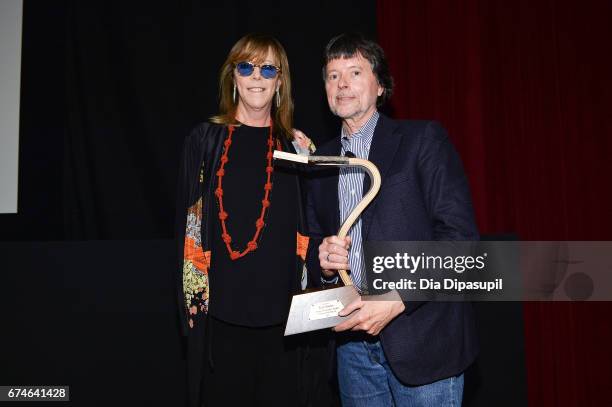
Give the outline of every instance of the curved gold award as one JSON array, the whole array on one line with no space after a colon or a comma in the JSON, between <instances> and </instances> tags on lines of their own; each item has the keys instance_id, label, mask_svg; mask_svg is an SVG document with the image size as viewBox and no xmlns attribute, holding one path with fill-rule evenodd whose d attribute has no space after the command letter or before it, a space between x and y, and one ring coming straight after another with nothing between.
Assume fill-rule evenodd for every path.
<instances>
[{"instance_id":1,"label":"curved gold award","mask_svg":"<svg viewBox=\"0 0 612 407\"><path fill-rule=\"evenodd\" d=\"M338 233L338 237L343 238L347 236L349 230L361 214L375 197L380 189L381 181L381 176L376 166L370 161L363 159L351 157L331 156L306 156L289 153L276 150L274 153L274 158L289 161L312 165L323 166L348 167L358 167L364 169L370 178L371 182L371 187L343 222ZM354 285L346 270L339 270L338 273L345 286Z\"/></svg>"}]
</instances>

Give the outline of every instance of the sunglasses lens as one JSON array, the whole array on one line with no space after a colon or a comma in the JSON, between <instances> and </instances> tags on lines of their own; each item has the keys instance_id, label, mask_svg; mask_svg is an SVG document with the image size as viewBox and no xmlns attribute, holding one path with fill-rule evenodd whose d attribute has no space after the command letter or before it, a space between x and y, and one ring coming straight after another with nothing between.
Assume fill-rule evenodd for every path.
<instances>
[{"instance_id":1,"label":"sunglasses lens","mask_svg":"<svg viewBox=\"0 0 612 407\"><path fill-rule=\"evenodd\" d=\"M236 65L236 68L239 75L244 76L250 76L253 72L254 68L253 65L247 62L241 62Z\"/></svg>"},{"instance_id":2,"label":"sunglasses lens","mask_svg":"<svg viewBox=\"0 0 612 407\"><path fill-rule=\"evenodd\" d=\"M272 65L264 65L260 67L261 72L261 76L267 79L271 79L275 77L276 76L278 71L276 67Z\"/></svg>"}]
</instances>

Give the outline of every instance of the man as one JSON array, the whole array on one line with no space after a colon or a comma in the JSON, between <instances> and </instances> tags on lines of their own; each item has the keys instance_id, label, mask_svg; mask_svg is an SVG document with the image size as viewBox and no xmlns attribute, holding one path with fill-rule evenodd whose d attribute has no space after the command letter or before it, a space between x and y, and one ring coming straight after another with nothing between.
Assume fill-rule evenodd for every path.
<instances>
[{"instance_id":1,"label":"man","mask_svg":"<svg viewBox=\"0 0 612 407\"><path fill-rule=\"evenodd\" d=\"M308 183L307 220L311 237L307 265L312 276L321 276L323 283L337 281L337 269L350 269L353 281L359 290L365 287L365 266L362 247L363 240L384 241L478 240L468 186L459 157L439 124L428 121L395 121L376 111L392 94L392 80L383 51L379 45L356 35L343 34L331 40L326 48L324 75L327 98L331 111L342 119L341 135L318 148L317 155L353 155L371 160L381 170L382 182L380 192L352 228L347 239L335 237L340 224L369 187L369 181L360 170L342 168L313 177ZM338 378L343 406L441 406L462 404L463 372L476 358L477 349L471 304L457 302L453 303L402 301L396 291L379 298L359 299L346 306L339 315L352 315L336 327Z\"/></svg>"}]
</instances>

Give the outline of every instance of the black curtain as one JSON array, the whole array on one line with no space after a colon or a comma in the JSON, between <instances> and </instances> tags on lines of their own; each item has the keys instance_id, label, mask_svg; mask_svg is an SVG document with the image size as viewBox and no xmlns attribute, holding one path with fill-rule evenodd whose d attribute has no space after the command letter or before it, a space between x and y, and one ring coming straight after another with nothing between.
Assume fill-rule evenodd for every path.
<instances>
[{"instance_id":1,"label":"black curtain","mask_svg":"<svg viewBox=\"0 0 612 407\"><path fill-rule=\"evenodd\" d=\"M284 44L290 60L296 110L295 125L319 143L334 134L339 125L328 112L321 75L322 51L327 41L338 32L357 30L375 36L375 2L267 2L141 1L64 0L46 1L24 0L20 132L19 213L0 215L0 319L4 324L0 357L0 382L7 384L70 384L72 405L183 405L185 380L174 290L175 266L173 237L175 182L181 145L190 128L217 112L217 73L232 44L249 31L269 32Z\"/></svg>"},{"instance_id":2,"label":"black curtain","mask_svg":"<svg viewBox=\"0 0 612 407\"><path fill-rule=\"evenodd\" d=\"M24 4L19 215L0 215L0 240L46 240L170 238L172 234L175 181L181 143L191 127L217 113L217 73L233 43L249 31L269 32L282 42L289 55L296 106L295 125L319 143L334 133L338 124L328 112L321 75L322 52L327 41L334 35L344 31L360 31L375 38L375 1L306 2L300 3L277 1L255 2L239 1L217 2L190 1L130 2L92 0L86 2L74 0L47 2L26 0Z\"/></svg>"}]
</instances>

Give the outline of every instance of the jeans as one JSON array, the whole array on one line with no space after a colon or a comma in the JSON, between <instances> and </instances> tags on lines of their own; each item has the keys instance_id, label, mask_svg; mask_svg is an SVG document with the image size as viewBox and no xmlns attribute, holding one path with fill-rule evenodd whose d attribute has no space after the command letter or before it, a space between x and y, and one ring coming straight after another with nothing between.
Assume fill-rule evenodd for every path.
<instances>
[{"instance_id":1,"label":"jeans","mask_svg":"<svg viewBox=\"0 0 612 407\"><path fill-rule=\"evenodd\" d=\"M342 403L343 407L383 407L395 406L422 407L461 406L463 387L463 374L420 386L408 386L400 383L393 373L385 357L380 341L376 340L355 340L339 345L337 349L338 365L338 377Z\"/></svg>"}]
</instances>

